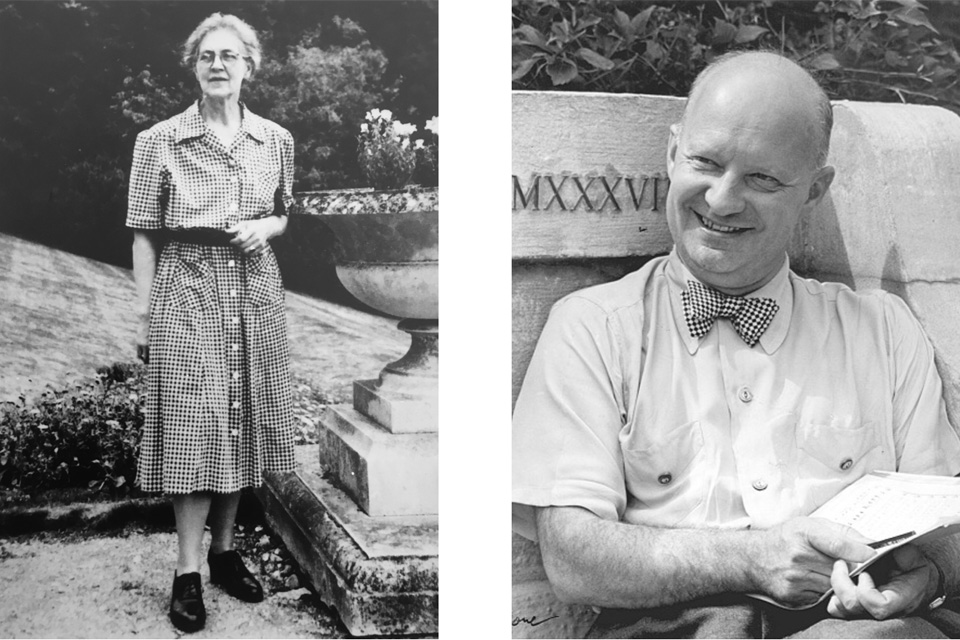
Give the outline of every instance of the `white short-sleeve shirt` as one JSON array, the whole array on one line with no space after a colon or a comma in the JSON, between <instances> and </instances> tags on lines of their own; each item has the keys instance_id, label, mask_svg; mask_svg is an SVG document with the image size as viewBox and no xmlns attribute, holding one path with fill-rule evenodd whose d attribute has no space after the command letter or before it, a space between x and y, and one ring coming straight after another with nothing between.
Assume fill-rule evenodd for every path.
<instances>
[{"instance_id":1,"label":"white short-sleeve shirt","mask_svg":"<svg viewBox=\"0 0 960 640\"><path fill-rule=\"evenodd\" d=\"M788 260L770 283L748 296L775 298L780 310L753 349L743 342L728 320L719 319L703 338L692 338L685 324L680 295L692 277L674 252L614 282L573 293L556 303L541 335L516 404L513 434L513 493L515 530L533 539L532 506L580 506L605 519L665 527L765 528L811 511L871 469L952 476L960 471L960 439L947 421L931 345L902 299L882 291L856 292L843 285L800 278L789 270Z\"/></svg>"}]
</instances>

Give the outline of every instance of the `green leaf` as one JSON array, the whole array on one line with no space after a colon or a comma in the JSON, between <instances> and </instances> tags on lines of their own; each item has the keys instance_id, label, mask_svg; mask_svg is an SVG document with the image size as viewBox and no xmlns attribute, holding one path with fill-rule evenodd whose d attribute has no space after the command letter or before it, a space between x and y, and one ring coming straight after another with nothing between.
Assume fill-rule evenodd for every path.
<instances>
[{"instance_id":1,"label":"green leaf","mask_svg":"<svg viewBox=\"0 0 960 640\"><path fill-rule=\"evenodd\" d=\"M894 10L889 13L889 18L894 21L898 21L913 26L921 26L939 34L939 32L930 22L919 6L910 6Z\"/></svg>"},{"instance_id":2,"label":"green leaf","mask_svg":"<svg viewBox=\"0 0 960 640\"><path fill-rule=\"evenodd\" d=\"M585 48L581 48L577 53L578 56L596 68L603 70L609 70L615 68L615 63L602 55L592 50Z\"/></svg>"},{"instance_id":3,"label":"green leaf","mask_svg":"<svg viewBox=\"0 0 960 640\"><path fill-rule=\"evenodd\" d=\"M930 77L934 82L939 82L949 77L953 76L956 72L956 70L950 69L943 67L936 67L931 74Z\"/></svg>"},{"instance_id":4,"label":"green leaf","mask_svg":"<svg viewBox=\"0 0 960 640\"><path fill-rule=\"evenodd\" d=\"M547 45L547 41L544 35L538 30L530 25L522 24L513 31L514 35L522 36L524 41L528 43L545 49Z\"/></svg>"},{"instance_id":5,"label":"green leaf","mask_svg":"<svg viewBox=\"0 0 960 640\"><path fill-rule=\"evenodd\" d=\"M635 34L643 34L645 31L650 18L656 8L656 4L642 11L631 19L631 28Z\"/></svg>"},{"instance_id":6,"label":"green leaf","mask_svg":"<svg viewBox=\"0 0 960 640\"><path fill-rule=\"evenodd\" d=\"M733 41L738 31L734 25L721 19L717 18L713 31L712 44L727 44Z\"/></svg>"},{"instance_id":7,"label":"green leaf","mask_svg":"<svg viewBox=\"0 0 960 640\"><path fill-rule=\"evenodd\" d=\"M736 33L735 40L736 43L741 44L752 42L769 30L766 28L754 25L743 25L738 28Z\"/></svg>"},{"instance_id":8,"label":"green leaf","mask_svg":"<svg viewBox=\"0 0 960 640\"><path fill-rule=\"evenodd\" d=\"M515 66L512 75L512 80L515 81L519 80L529 73L537 61L533 59L527 59Z\"/></svg>"},{"instance_id":9,"label":"green leaf","mask_svg":"<svg viewBox=\"0 0 960 640\"><path fill-rule=\"evenodd\" d=\"M664 50L657 41L652 39L646 41L646 49L643 56L651 62L655 62L664 57Z\"/></svg>"},{"instance_id":10,"label":"green leaf","mask_svg":"<svg viewBox=\"0 0 960 640\"><path fill-rule=\"evenodd\" d=\"M626 13L619 9L614 9L614 24L622 34L629 36L633 34L633 31L631 27L631 22L629 17Z\"/></svg>"},{"instance_id":11,"label":"green leaf","mask_svg":"<svg viewBox=\"0 0 960 640\"><path fill-rule=\"evenodd\" d=\"M841 68L842 67L832 53L823 53L814 58L809 64L810 68L817 70L828 70Z\"/></svg>"},{"instance_id":12,"label":"green leaf","mask_svg":"<svg viewBox=\"0 0 960 640\"><path fill-rule=\"evenodd\" d=\"M546 67L547 72L555 86L566 84L575 79L578 75L578 71L576 65L568 59L561 57L557 57L550 63Z\"/></svg>"}]
</instances>

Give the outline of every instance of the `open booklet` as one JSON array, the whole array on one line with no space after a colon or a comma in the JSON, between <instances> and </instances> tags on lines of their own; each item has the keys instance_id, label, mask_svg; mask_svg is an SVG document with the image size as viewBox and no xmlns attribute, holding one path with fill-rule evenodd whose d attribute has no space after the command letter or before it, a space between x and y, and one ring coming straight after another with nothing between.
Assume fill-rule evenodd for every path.
<instances>
[{"instance_id":1,"label":"open booklet","mask_svg":"<svg viewBox=\"0 0 960 640\"><path fill-rule=\"evenodd\" d=\"M960 478L875 471L860 478L813 512L809 517L819 517L852 527L864 536L877 541L890 541L877 546L877 553L867 561L859 564L851 570L851 576L856 576L886 554L905 544L929 541L949 534L960 533ZM803 606L789 606L763 595L749 594L753 597L787 609L807 609L818 605L830 597L833 590L829 590L814 603Z\"/></svg>"}]
</instances>

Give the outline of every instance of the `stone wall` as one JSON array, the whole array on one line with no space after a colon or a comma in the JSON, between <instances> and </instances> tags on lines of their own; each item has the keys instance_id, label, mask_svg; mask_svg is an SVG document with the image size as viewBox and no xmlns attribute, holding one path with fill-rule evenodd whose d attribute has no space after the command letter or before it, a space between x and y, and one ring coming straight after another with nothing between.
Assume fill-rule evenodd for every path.
<instances>
[{"instance_id":1,"label":"stone wall","mask_svg":"<svg viewBox=\"0 0 960 640\"><path fill-rule=\"evenodd\" d=\"M513 93L513 395L514 401L550 306L565 293L615 278L668 251L671 243L663 214L668 126L679 119L685 100L678 98L629 95L534 92ZM828 198L799 228L790 252L793 268L801 274L846 283L857 289L881 288L903 296L922 323L936 349L951 423L960 422L960 332L955 331L952 312L960 308L960 262L952 253L960 242L960 117L937 107L845 102L836 102L830 161L838 173ZM514 534L513 585L514 638L579 637L588 629L594 615L590 608L564 606L556 600L543 572L537 546Z\"/></svg>"}]
</instances>

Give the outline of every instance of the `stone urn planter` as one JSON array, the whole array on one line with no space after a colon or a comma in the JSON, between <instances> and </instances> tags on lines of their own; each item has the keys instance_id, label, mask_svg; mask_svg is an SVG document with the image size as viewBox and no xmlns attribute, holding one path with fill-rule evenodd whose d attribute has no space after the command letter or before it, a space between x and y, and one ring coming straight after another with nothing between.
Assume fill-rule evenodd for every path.
<instances>
[{"instance_id":1,"label":"stone urn planter","mask_svg":"<svg viewBox=\"0 0 960 640\"><path fill-rule=\"evenodd\" d=\"M343 487L369 515L406 515L436 513L436 454L438 386L438 274L438 189L413 188L391 191L376 191L365 189L296 193L300 215L314 216L336 235L335 262L338 276L345 288L360 301L386 314L401 318L397 327L412 336L409 349L403 357L386 365L375 379L354 381L353 407L360 417L335 408L321 420L321 465L338 475ZM363 417L373 421L375 429L368 425L362 443L355 436ZM383 438L382 430L394 436L409 434L410 438Z\"/></svg>"}]
</instances>

